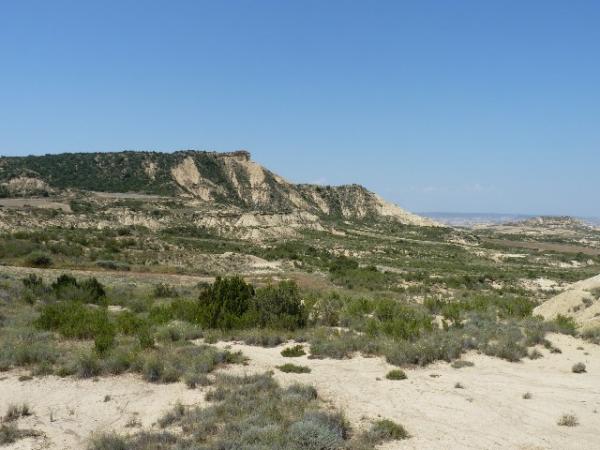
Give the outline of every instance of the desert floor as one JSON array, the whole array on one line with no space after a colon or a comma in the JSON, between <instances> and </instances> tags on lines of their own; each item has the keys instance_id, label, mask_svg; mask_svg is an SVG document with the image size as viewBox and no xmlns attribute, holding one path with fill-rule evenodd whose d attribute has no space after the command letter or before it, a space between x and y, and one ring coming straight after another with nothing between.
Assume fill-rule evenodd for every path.
<instances>
[{"instance_id":1,"label":"desert floor","mask_svg":"<svg viewBox=\"0 0 600 450\"><path fill-rule=\"evenodd\" d=\"M391 381L384 376L392 367L380 358L357 357L345 360L297 358L284 358L279 354L283 346L269 349L238 344L230 345L235 350L242 350L250 359L248 365L231 366L221 370L237 374L274 371L276 379L285 385L297 381L314 385L324 401L343 409L352 423L359 429L378 417L392 419L404 425L413 436L408 440L386 444L385 449L438 449L442 448L471 449L509 448L520 449L600 449L600 347L568 336L552 335L550 339L563 353L554 355L541 348L544 358L514 363L472 353L463 358L476 364L472 367L456 369L445 363L407 370L408 380ZM204 389L189 390L181 383L166 385L150 384L133 375L100 378L96 380L79 380L52 376L25 381L18 380L24 372L12 371L0 375L0 411L5 411L9 404L29 403L34 414L19 421L20 428L31 428L43 432L44 437L21 440L6 449L81 449L91 434L105 431L134 432L142 427L150 429L159 417L178 402L188 405L203 404ZM275 368L286 361L308 366L313 370L308 374L285 374ZM557 421L564 414L573 414L580 420L577 427L558 426ZM585 362L588 372L581 374L572 373L571 368L575 362ZM522 399L525 392L531 393L531 399ZM465 388L455 388L458 382ZM223 348L230 344L220 343Z\"/></svg>"}]
</instances>

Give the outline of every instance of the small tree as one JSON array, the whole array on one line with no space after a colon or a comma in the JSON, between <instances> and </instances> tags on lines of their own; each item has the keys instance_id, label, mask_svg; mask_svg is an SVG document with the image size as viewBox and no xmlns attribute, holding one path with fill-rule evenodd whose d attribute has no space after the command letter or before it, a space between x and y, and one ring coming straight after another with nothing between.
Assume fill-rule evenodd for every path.
<instances>
[{"instance_id":1,"label":"small tree","mask_svg":"<svg viewBox=\"0 0 600 450\"><path fill-rule=\"evenodd\" d=\"M204 325L213 328L219 328L226 329L239 328L244 326L245 315L249 308L251 300L255 293L253 286L247 283L240 276L217 278L213 284L205 288L201 293L198 300L203 308L203 319Z\"/></svg>"},{"instance_id":2,"label":"small tree","mask_svg":"<svg viewBox=\"0 0 600 450\"><path fill-rule=\"evenodd\" d=\"M276 285L269 285L257 291L256 296L253 301L253 313L256 317L260 327L281 328L293 330L304 326L306 321L304 306L302 304L297 284L293 281L283 281Z\"/></svg>"}]
</instances>

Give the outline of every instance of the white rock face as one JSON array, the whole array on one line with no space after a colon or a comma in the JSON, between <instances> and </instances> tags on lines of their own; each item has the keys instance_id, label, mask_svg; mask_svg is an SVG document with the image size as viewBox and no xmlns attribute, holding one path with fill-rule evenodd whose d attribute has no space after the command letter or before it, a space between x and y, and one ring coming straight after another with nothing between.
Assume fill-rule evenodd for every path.
<instances>
[{"instance_id":1,"label":"white rock face","mask_svg":"<svg viewBox=\"0 0 600 450\"><path fill-rule=\"evenodd\" d=\"M21 176L10 179L5 185L9 193L17 195L22 195L33 194L41 192L52 192L52 190L48 184L44 181L40 179L31 177Z\"/></svg>"}]
</instances>

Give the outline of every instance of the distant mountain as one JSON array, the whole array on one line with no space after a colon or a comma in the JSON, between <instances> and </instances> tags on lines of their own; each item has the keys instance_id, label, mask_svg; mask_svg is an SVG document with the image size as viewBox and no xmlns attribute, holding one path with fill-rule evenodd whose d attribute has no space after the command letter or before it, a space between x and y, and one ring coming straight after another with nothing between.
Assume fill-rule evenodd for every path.
<instances>
[{"instance_id":1,"label":"distant mountain","mask_svg":"<svg viewBox=\"0 0 600 450\"><path fill-rule=\"evenodd\" d=\"M535 217L534 215L513 214L491 213L466 213L444 212L421 212L420 215L429 218L445 225L461 227L470 227L476 225L490 225L499 224L524 220Z\"/></svg>"},{"instance_id":2,"label":"distant mountain","mask_svg":"<svg viewBox=\"0 0 600 450\"><path fill-rule=\"evenodd\" d=\"M170 153L139 151L129 151L109 153L69 153L54 155L15 157L0 157L0 194L5 197L40 195L51 195L68 190L92 191L118 193L132 192L165 196L192 198L206 205L231 207L243 211L270 213L305 212L321 217L360 220L383 218L392 219L404 224L430 226L437 225L435 221L412 214L383 199L359 185L325 186L306 184L293 184L251 160L250 154L245 151L223 153L189 150Z\"/></svg>"},{"instance_id":3,"label":"distant mountain","mask_svg":"<svg viewBox=\"0 0 600 450\"><path fill-rule=\"evenodd\" d=\"M472 227L478 225L485 225L518 224L526 226L534 226L547 227L552 226L583 225L600 226L600 218L560 216L548 216L517 214L493 213L465 213L443 212L420 212L419 215L430 218L445 225L459 227Z\"/></svg>"}]
</instances>

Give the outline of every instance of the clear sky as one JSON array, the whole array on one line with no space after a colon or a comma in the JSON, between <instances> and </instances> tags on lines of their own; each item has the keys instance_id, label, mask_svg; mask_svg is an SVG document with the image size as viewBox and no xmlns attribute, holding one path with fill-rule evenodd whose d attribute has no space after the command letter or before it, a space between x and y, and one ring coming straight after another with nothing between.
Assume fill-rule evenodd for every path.
<instances>
[{"instance_id":1,"label":"clear sky","mask_svg":"<svg viewBox=\"0 0 600 450\"><path fill-rule=\"evenodd\" d=\"M293 181L333 184L359 183L414 211L546 213L600 216L600 1L479 1L343 1L321 0L102 1L20 0L0 3L0 155L15 155L132 149L171 150L190 148L225 151L244 148L252 152L254 159Z\"/></svg>"}]
</instances>

